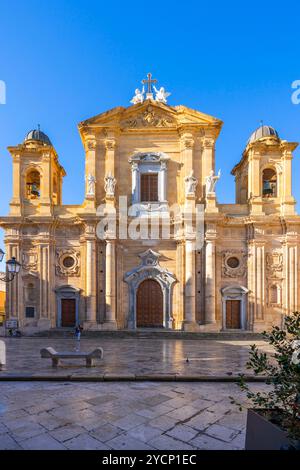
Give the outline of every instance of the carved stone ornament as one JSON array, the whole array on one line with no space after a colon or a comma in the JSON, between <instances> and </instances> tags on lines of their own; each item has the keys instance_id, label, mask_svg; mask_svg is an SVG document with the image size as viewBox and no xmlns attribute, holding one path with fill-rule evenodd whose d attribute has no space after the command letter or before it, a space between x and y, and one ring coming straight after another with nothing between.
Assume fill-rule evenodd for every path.
<instances>
[{"instance_id":1,"label":"carved stone ornament","mask_svg":"<svg viewBox=\"0 0 300 470\"><path fill-rule=\"evenodd\" d=\"M243 277L246 275L247 261L247 254L243 251L227 250L222 252L222 276L227 277L234 278Z\"/></svg>"},{"instance_id":2,"label":"carved stone ornament","mask_svg":"<svg viewBox=\"0 0 300 470\"><path fill-rule=\"evenodd\" d=\"M165 113L158 112L156 109L149 105L145 110L134 117L130 119L124 121L121 126L126 128L149 127L168 127L175 126L176 124L175 120Z\"/></svg>"},{"instance_id":3,"label":"carved stone ornament","mask_svg":"<svg viewBox=\"0 0 300 470\"><path fill-rule=\"evenodd\" d=\"M35 248L30 248L30 249L23 252L22 259L22 268L27 271L36 272L37 272L38 268L38 256L37 249Z\"/></svg>"},{"instance_id":4,"label":"carved stone ornament","mask_svg":"<svg viewBox=\"0 0 300 470\"><path fill-rule=\"evenodd\" d=\"M114 150L116 146L116 144L115 140L109 139L110 140L105 140L105 146L107 150Z\"/></svg>"},{"instance_id":5,"label":"carved stone ornament","mask_svg":"<svg viewBox=\"0 0 300 470\"><path fill-rule=\"evenodd\" d=\"M276 277L277 273L281 273L283 269L283 254L279 252L275 251L271 252L266 253L266 269L268 273L271 277Z\"/></svg>"},{"instance_id":6,"label":"carved stone ornament","mask_svg":"<svg viewBox=\"0 0 300 470\"><path fill-rule=\"evenodd\" d=\"M56 251L56 274L61 277L68 276L80 276L80 253L73 249L62 249Z\"/></svg>"},{"instance_id":7,"label":"carved stone ornament","mask_svg":"<svg viewBox=\"0 0 300 470\"><path fill-rule=\"evenodd\" d=\"M89 150L95 150L96 148L96 141L94 140L87 140L86 145L86 149Z\"/></svg>"}]
</instances>

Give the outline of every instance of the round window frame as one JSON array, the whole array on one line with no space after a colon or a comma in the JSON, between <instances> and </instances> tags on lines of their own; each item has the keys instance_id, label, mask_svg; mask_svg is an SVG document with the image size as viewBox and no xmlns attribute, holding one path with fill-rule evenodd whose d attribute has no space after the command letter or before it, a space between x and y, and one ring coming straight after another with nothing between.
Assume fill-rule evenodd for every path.
<instances>
[{"instance_id":1,"label":"round window frame","mask_svg":"<svg viewBox=\"0 0 300 470\"><path fill-rule=\"evenodd\" d=\"M75 267L76 261L75 257L70 254L66 254L62 259L61 262L64 269L69 270ZM70 265L65 265L65 261L68 259L72 260L72 264Z\"/></svg>"},{"instance_id":2,"label":"round window frame","mask_svg":"<svg viewBox=\"0 0 300 470\"><path fill-rule=\"evenodd\" d=\"M240 259L236 256L232 255L234 256L229 256L226 260L226 264L229 269L235 270L239 268L241 264L241 263ZM228 263L230 263L230 260L235 260L237 261L237 265L236 266L232 266Z\"/></svg>"}]
</instances>

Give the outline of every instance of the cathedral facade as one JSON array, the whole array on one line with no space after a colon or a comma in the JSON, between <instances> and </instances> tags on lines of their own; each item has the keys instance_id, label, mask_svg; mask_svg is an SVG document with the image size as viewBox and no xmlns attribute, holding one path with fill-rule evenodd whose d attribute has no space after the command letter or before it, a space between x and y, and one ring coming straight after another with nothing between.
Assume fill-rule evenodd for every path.
<instances>
[{"instance_id":1,"label":"cathedral facade","mask_svg":"<svg viewBox=\"0 0 300 470\"><path fill-rule=\"evenodd\" d=\"M22 143L9 148L13 164L13 194L8 215L0 218L0 224L4 231L7 257L14 257L23 265L19 275L7 285L6 318L18 320L19 327L24 333L83 324L85 329L102 330L147 328L161 328L191 331L209 331L240 330L259 332L274 324L281 325L285 315L300 309L300 294L298 288L300 276L300 218L295 212L295 202L291 189L293 152L298 144L281 139L273 127L261 126L251 135L240 160L232 171L236 184L236 204L223 204L216 200L215 185L222 185L222 177L215 172L215 145L223 123L218 119L183 106L172 106L148 93L145 100L137 98L129 108L117 107L80 123L79 130L85 152L85 199L81 205L62 205L62 184L65 171L49 138L39 130L30 131ZM169 221L169 234L162 236L165 221ZM154 222L154 229L145 228L149 219ZM202 236L197 240L197 223Z\"/></svg>"}]
</instances>

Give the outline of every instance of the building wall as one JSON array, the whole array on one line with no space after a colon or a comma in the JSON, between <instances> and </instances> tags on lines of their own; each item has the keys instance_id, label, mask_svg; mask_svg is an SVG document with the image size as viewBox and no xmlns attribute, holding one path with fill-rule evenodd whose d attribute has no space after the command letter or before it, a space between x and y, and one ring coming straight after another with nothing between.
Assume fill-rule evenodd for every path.
<instances>
[{"instance_id":1,"label":"building wall","mask_svg":"<svg viewBox=\"0 0 300 470\"><path fill-rule=\"evenodd\" d=\"M36 142L24 143L10 149L13 158L14 172L13 195L9 215L0 220L6 234L5 239L8 257L14 256L22 262L22 272L9 286L6 309L8 318L17 318L23 331L42 330L58 326L59 302L64 291L78 300L78 321L88 329L130 328L132 301L128 273L138 274L142 261L140 255L149 252L155 259L161 278L170 283L172 328L196 331L220 331L226 327L226 300L241 300L243 312L243 328L252 331L260 331L274 324L281 324L284 315L300 309L298 284L300 273L300 218L295 212L295 202L291 194L291 158L295 144L274 138L248 144L240 162L233 170L236 180L236 204L219 204L214 193L206 194L206 179L215 169L214 146L222 125L220 120L183 107L172 108L152 102L124 109L119 108L81 123L79 127L86 155L86 176L95 176L95 190L90 192L87 185L84 203L77 206L65 206L60 204L61 194L53 198L51 194L53 173L59 176L59 188L64 173L54 149ZM111 210L118 210L119 196L126 195L131 203L132 166L129 160L135 155L145 153L167 156L167 200L170 206L176 203L182 208L203 204L205 225L203 246L191 251L192 238L187 234L176 236L172 233L169 240L117 240L108 232L104 241L97 238L97 208L101 203ZM25 189L27 170L33 166L39 169L43 177L40 199L26 199ZM269 166L276 169L278 181L278 192L276 197L265 199L262 193L262 170ZM115 177L116 186L113 195L104 189L104 179L109 173ZM186 181L192 170L197 182L196 190L188 195L186 188ZM26 307L32 307L36 310L33 318L25 317ZM238 262L234 268L227 263L234 257Z\"/></svg>"}]
</instances>

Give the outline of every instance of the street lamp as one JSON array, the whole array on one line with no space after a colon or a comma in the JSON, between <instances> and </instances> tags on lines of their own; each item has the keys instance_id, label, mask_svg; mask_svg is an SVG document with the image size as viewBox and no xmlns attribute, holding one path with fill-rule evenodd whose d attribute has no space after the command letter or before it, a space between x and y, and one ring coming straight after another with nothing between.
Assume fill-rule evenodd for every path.
<instances>
[{"instance_id":1,"label":"street lamp","mask_svg":"<svg viewBox=\"0 0 300 470\"><path fill-rule=\"evenodd\" d=\"M16 259L17 258L13 257L11 259L6 262L6 272L5 276L0 276L0 280L6 282L11 282L18 273L19 273L21 265ZM0 261L1 263L4 257L4 252L0 247Z\"/></svg>"}]
</instances>

